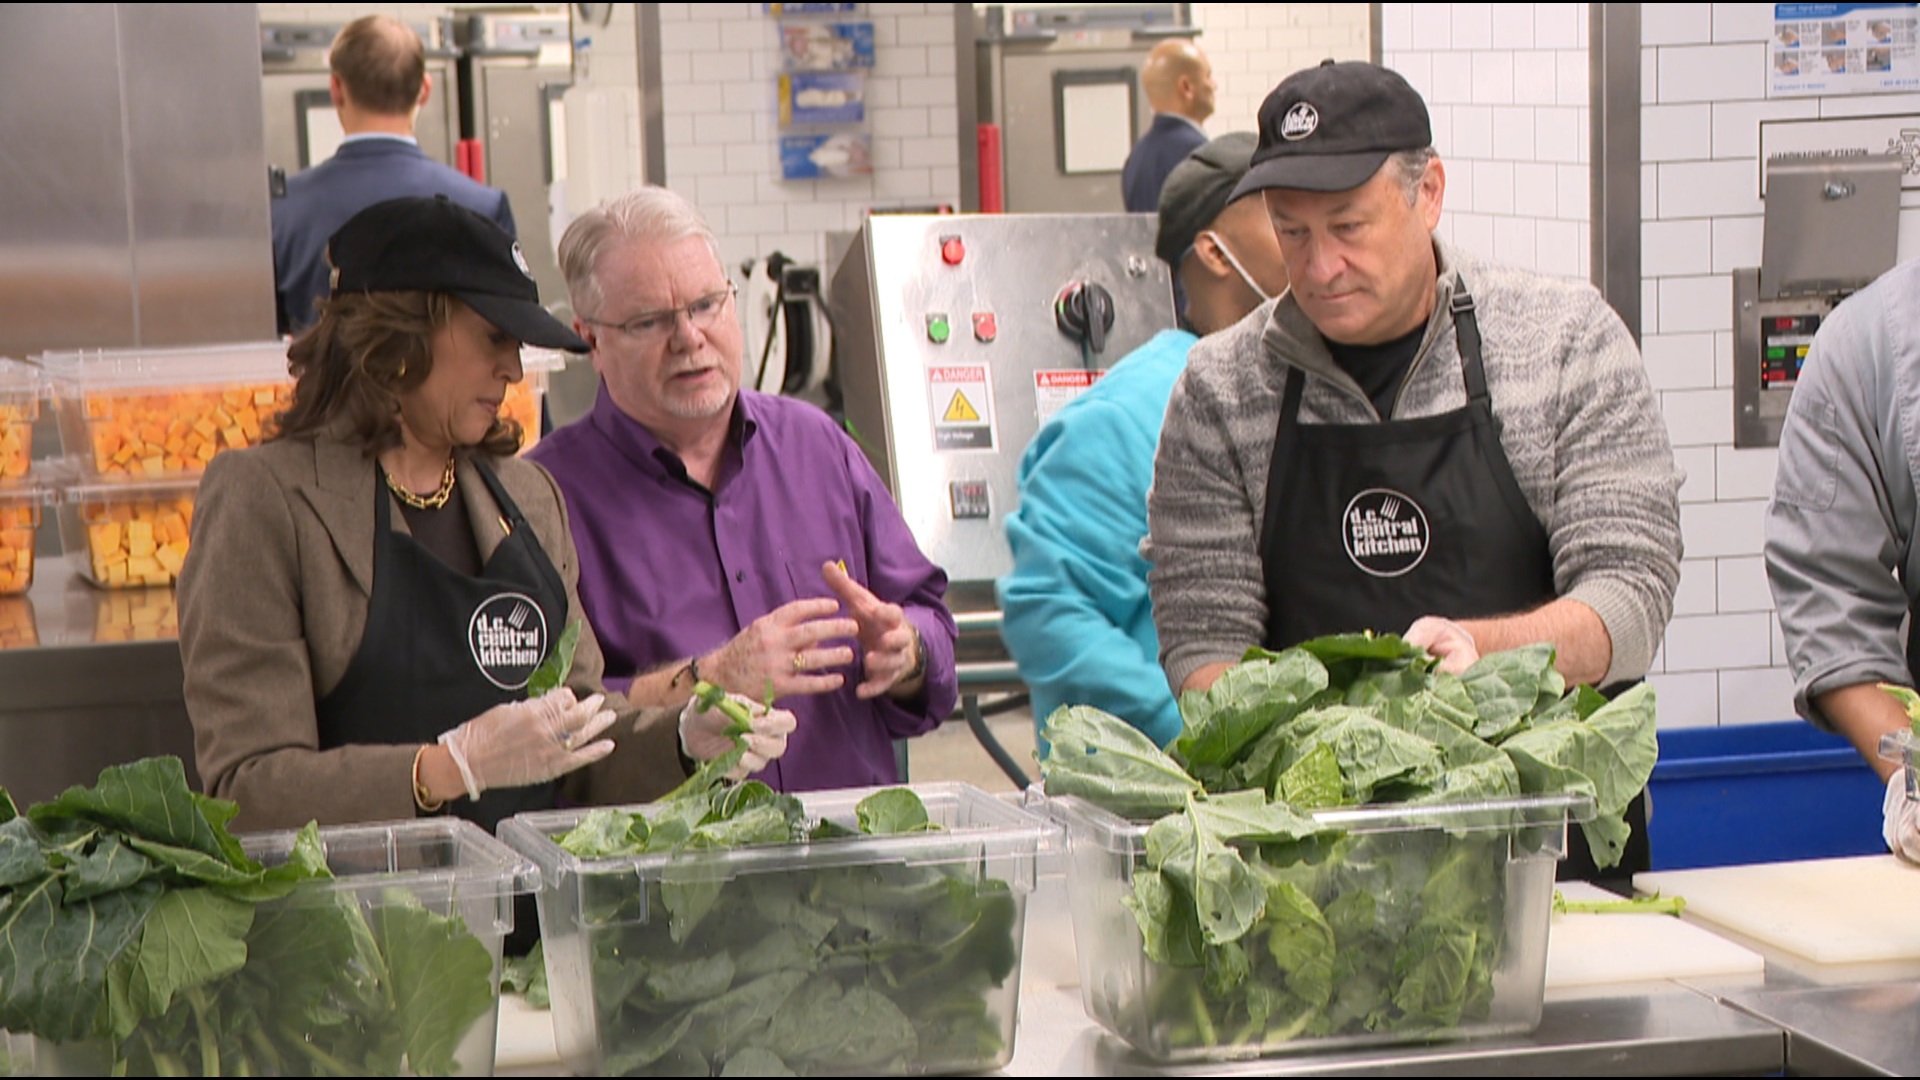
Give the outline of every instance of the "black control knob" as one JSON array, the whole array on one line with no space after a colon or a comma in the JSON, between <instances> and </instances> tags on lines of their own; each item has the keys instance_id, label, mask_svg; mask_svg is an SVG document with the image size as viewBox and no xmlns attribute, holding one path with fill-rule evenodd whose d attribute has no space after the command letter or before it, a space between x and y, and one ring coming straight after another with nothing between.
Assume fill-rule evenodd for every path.
<instances>
[{"instance_id":1,"label":"black control knob","mask_svg":"<svg viewBox=\"0 0 1920 1080\"><path fill-rule=\"evenodd\" d=\"M1082 342L1085 351L1090 354L1102 353L1115 320L1114 302L1110 292L1096 283L1075 281L1065 286L1056 297L1054 305L1057 325L1066 334Z\"/></svg>"}]
</instances>

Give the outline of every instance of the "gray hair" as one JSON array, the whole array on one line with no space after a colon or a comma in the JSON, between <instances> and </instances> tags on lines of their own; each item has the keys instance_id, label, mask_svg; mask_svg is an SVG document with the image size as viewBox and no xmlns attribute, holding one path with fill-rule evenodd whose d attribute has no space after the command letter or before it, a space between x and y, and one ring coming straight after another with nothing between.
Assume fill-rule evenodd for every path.
<instances>
[{"instance_id":1,"label":"gray hair","mask_svg":"<svg viewBox=\"0 0 1920 1080\"><path fill-rule=\"evenodd\" d=\"M1438 157L1432 145L1423 148L1395 151L1388 158L1387 165L1396 170L1394 174L1401 187L1408 204L1413 206L1417 201L1421 182L1430 164Z\"/></svg>"},{"instance_id":2,"label":"gray hair","mask_svg":"<svg viewBox=\"0 0 1920 1080\"><path fill-rule=\"evenodd\" d=\"M680 195L664 187L648 185L605 202L571 222L558 245L559 263L575 316L585 318L597 317L606 299L598 281L598 263L612 243L638 240L665 246L696 235L704 240L717 261L723 264L717 239L699 210Z\"/></svg>"}]
</instances>

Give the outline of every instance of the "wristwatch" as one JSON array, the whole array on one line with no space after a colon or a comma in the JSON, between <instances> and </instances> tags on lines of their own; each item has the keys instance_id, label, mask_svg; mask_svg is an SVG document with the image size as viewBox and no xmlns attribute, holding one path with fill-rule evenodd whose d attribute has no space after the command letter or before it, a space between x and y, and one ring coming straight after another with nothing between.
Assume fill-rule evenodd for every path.
<instances>
[{"instance_id":1,"label":"wristwatch","mask_svg":"<svg viewBox=\"0 0 1920 1080\"><path fill-rule=\"evenodd\" d=\"M915 627L914 634L914 643L915 657L913 666L898 680L903 683L910 683L922 677L926 671L928 660L928 655L924 639Z\"/></svg>"}]
</instances>

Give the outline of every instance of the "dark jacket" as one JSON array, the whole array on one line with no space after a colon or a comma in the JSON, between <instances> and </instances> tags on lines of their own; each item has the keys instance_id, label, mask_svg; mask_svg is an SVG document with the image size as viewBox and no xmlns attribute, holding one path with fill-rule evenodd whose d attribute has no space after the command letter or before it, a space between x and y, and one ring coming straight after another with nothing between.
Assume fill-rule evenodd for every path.
<instances>
[{"instance_id":1,"label":"dark jacket","mask_svg":"<svg viewBox=\"0 0 1920 1080\"><path fill-rule=\"evenodd\" d=\"M1128 212L1156 212L1163 183L1174 167L1207 141L1207 136L1192 123L1181 117L1163 113L1155 115L1152 125L1132 150L1124 166L1122 178L1125 207Z\"/></svg>"},{"instance_id":2,"label":"dark jacket","mask_svg":"<svg viewBox=\"0 0 1920 1080\"><path fill-rule=\"evenodd\" d=\"M278 324L282 333L299 331L314 321L314 303L329 292L325 246L334 232L361 210L387 199L446 195L457 203L492 219L512 235L516 228L506 195L430 158L414 144L395 138L371 138L346 141L329 160L289 177L285 196L272 200L272 227Z\"/></svg>"}]
</instances>

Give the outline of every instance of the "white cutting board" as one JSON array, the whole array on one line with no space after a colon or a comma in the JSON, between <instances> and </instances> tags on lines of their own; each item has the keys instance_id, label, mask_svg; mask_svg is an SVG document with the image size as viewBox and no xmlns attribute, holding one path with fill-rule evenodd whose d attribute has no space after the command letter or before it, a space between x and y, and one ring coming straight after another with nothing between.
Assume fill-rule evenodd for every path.
<instances>
[{"instance_id":1,"label":"white cutting board","mask_svg":"<svg viewBox=\"0 0 1920 1080\"><path fill-rule=\"evenodd\" d=\"M1610 984L1764 972L1764 959L1758 954L1670 915L1569 913L1553 915L1550 926L1545 986L1550 990ZM1584 882L1562 882L1555 885L1569 900L1616 900L1620 897Z\"/></svg>"},{"instance_id":2,"label":"white cutting board","mask_svg":"<svg viewBox=\"0 0 1920 1080\"><path fill-rule=\"evenodd\" d=\"M1688 917L1716 924L1754 941L1821 964L1836 964L1920 960L1920 869L1885 855L1703 869L1648 872L1634 875L1636 890L1686 897Z\"/></svg>"}]
</instances>

